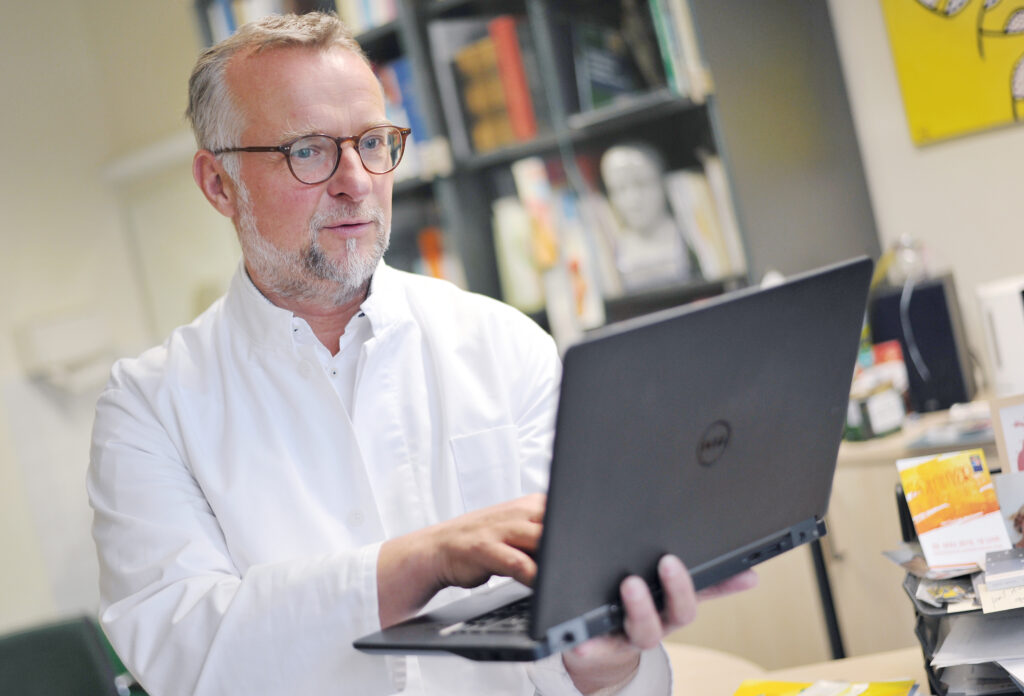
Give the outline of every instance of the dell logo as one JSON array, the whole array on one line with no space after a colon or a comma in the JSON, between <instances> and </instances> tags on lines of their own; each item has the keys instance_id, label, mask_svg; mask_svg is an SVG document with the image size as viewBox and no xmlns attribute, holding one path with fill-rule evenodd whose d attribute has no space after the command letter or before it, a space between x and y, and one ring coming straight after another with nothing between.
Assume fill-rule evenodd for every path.
<instances>
[{"instance_id":1,"label":"dell logo","mask_svg":"<svg viewBox=\"0 0 1024 696\"><path fill-rule=\"evenodd\" d=\"M712 423L703 433L697 447L697 458L701 465L710 466L721 457L728 445L731 433L731 429L728 423L722 419Z\"/></svg>"}]
</instances>

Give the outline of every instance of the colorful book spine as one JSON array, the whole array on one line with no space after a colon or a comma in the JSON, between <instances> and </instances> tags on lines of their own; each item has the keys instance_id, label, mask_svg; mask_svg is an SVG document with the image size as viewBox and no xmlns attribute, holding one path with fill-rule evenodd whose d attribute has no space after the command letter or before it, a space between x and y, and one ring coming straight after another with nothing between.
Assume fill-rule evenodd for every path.
<instances>
[{"instance_id":1,"label":"colorful book spine","mask_svg":"<svg viewBox=\"0 0 1024 696\"><path fill-rule=\"evenodd\" d=\"M412 137L421 143L430 139L432 134L424 119L416 90L410 62L406 55L396 59L389 64L393 70L400 93L402 102L408 121L407 125L412 129Z\"/></svg>"},{"instance_id":2,"label":"colorful book spine","mask_svg":"<svg viewBox=\"0 0 1024 696\"><path fill-rule=\"evenodd\" d=\"M509 122L516 140L527 141L537 136L537 124L530 91L530 86L520 50L519 37L519 28L523 20L512 15L502 15L490 21L488 25L489 34L495 49L498 73L502 85Z\"/></svg>"},{"instance_id":3,"label":"colorful book spine","mask_svg":"<svg viewBox=\"0 0 1024 696\"><path fill-rule=\"evenodd\" d=\"M505 91L499 74L497 52L493 39L488 35L459 49L455 54L454 63L465 120L474 152L485 153L515 142L516 138L513 132L505 97Z\"/></svg>"},{"instance_id":4,"label":"colorful book spine","mask_svg":"<svg viewBox=\"0 0 1024 696\"><path fill-rule=\"evenodd\" d=\"M660 54L668 85L676 92L683 96L687 96L689 92L685 67L682 63L679 45L676 40L667 7L667 0L649 0L650 12Z\"/></svg>"}]
</instances>

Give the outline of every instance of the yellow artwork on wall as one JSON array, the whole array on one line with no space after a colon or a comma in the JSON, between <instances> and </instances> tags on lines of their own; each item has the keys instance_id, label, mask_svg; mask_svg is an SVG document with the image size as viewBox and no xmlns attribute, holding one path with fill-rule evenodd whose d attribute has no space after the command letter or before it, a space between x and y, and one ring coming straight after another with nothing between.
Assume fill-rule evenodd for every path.
<instances>
[{"instance_id":1,"label":"yellow artwork on wall","mask_svg":"<svg viewBox=\"0 0 1024 696\"><path fill-rule=\"evenodd\" d=\"M1024 120L1024 0L881 0L911 136L914 143L919 145Z\"/></svg>"}]
</instances>

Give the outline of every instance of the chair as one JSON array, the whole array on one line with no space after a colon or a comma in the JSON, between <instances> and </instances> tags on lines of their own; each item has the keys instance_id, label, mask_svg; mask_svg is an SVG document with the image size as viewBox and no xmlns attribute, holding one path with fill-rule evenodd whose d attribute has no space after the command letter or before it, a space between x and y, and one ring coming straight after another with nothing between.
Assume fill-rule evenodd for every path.
<instances>
[{"instance_id":1,"label":"chair","mask_svg":"<svg viewBox=\"0 0 1024 696\"><path fill-rule=\"evenodd\" d=\"M123 696L129 693L120 676L97 623L91 617L83 616L29 628L0 637L0 694L18 696Z\"/></svg>"}]
</instances>

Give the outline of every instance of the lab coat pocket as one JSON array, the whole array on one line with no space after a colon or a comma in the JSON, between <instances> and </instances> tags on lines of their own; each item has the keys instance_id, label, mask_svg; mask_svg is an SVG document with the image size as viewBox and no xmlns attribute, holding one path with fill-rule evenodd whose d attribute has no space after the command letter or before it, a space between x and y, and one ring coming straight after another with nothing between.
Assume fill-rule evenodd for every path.
<instances>
[{"instance_id":1,"label":"lab coat pocket","mask_svg":"<svg viewBox=\"0 0 1024 696\"><path fill-rule=\"evenodd\" d=\"M468 511L495 504L519 496L522 490L519 471L518 444L515 427L511 425L451 438L450 443L455 463L464 507Z\"/></svg>"}]
</instances>

